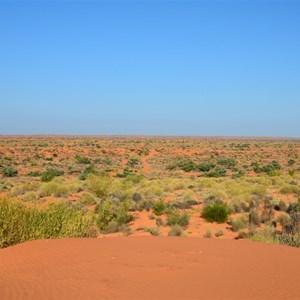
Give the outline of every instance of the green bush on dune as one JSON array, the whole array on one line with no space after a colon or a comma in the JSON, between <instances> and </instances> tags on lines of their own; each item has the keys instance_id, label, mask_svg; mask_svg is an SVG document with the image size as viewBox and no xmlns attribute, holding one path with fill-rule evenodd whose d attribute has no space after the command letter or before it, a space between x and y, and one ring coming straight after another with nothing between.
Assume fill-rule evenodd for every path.
<instances>
[{"instance_id":1,"label":"green bush on dune","mask_svg":"<svg viewBox=\"0 0 300 300\"><path fill-rule=\"evenodd\" d=\"M211 222L224 223L227 221L229 214L229 210L225 204L213 203L214 204L209 204L205 206L202 212L202 216L206 221Z\"/></svg>"},{"instance_id":2,"label":"green bush on dune","mask_svg":"<svg viewBox=\"0 0 300 300\"><path fill-rule=\"evenodd\" d=\"M97 232L94 225L94 221L92 217L88 216L81 210L75 206L71 206L64 202L60 202L50 205L44 209L39 209L32 207L27 207L11 198L0 199L0 248L7 247L19 243L31 240L68 237L95 237Z\"/></svg>"}]
</instances>

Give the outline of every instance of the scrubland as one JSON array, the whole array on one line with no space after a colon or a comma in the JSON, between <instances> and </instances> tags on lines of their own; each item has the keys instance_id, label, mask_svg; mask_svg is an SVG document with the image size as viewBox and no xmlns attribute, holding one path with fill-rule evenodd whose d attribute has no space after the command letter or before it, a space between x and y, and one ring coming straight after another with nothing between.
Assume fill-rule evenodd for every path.
<instances>
[{"instance_id":1,"label":"scrubland","mask_svg":"<svg viewBox=\"0 0 300 300\"><path fill-rule=\"evenodd\" d=\"M300 140L224 138L92 137L43 136L41 137L0 137L0 247L5 247L29 240L68 237L92 237L128 235L181 236L220 239L248 239L300 247Z\"/></svg>"}]
</instances>

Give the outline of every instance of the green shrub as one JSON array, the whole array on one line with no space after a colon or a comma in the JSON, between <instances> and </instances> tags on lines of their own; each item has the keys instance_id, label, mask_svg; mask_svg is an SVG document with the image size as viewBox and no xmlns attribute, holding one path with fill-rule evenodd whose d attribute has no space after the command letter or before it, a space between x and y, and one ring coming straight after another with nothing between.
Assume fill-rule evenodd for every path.
<instances>
[{"instance_id":1,"label":"green shrub","mask_svg":"<svg viewBox=\"0 0 300 300\"><path fill-rule=\"evenodd\" d=\"M27 175L27 176L32 177L40 177L41 175L42 174L38 171L30 171Z\"/></svg>"},{"instance_id":2,"label":"green shrub","mask_svg":"<svg viewBox=\"0 0 300 300\"><path fill-rule=\"evenodd\" d=\"M0 200L0 248L9 246L29 240L68 237L91 237L96 235L93 218L88 216L81 210L73 206L68 205L63 202L53 204L42 210L32 207L28 207L12 199L5 198Z\"/></svg>"},{"instance_id":3,"label":"green shrub","mask_svg":"<svg viewBox=\"0 0 300 300\"><path fill-rule=\"evenodd\" d=\"M33 201L37 200L38 196L36 193L37 192L28 192L22 197L22 201L27 202Z\"/></svg>"},{"instance_id":4,"label":"green shrub","mask_svg":"<svg viewBox=\"0 0 300 300\"><path fill-rule=\"evenodd\" d=\"M52 181L43 185L40 190L40 196L42 197L46 197L51 196L60 197L68 195L69 191L67 187L64 183Z\"/></svg>"},{"instance_id":5,"label":"green shrub","mask_svg":"<svg viewBox=\"0 0 300 300\"><path fill-rule=\"evenodd\" d=\"M98 211L97 224L99 229L104 233L111 233L110 226L111 228L111 222L113 222L118 227L131 221L134 218L128 213L128 209L125 202L119 205L117 205L114 201L110 200L106 200L99 206Z\"/></svg>"},{"instance_id":6,"label":"green shrub","mask_svg":"<svg viewBox=\"0 0 300 300\"><path fill-rule=\"evenodd\" d=\"M236 166L237 164L236 160L234 158L228 157L229 158L225 158L219 159L217 163L220 165L227 167L227 168L231 168Z\"/></svg>"},{"instance_id":7,"label":"green shrub","mask_svg":"<svg viewBox=\"0 0 300 300\"><path fill-rule=\"evenodd\" d=\"M209 162L205 162L207 163L202 163L197 166L197 168L200 170L198 171L204 172L208 172L212 170L215 166L215 165Z\"/></svg>"},{"instance_id":8,"label":"green shrub","mask_svg":"<svg viewBox=\"0 0 300 300\"><path fill-rule=\"evenodd\" d=\"M95 205L97 203L95 197L91 194L87 192L84 192L81 196L79 200L80 203L84 205Z\"/></svg>"},{"instance_id":9,"label":"green shrub","mask_svg":"<svg viewBox=\"0 0 300 300\"><path fill-rule=\"evenodd\" d=\"M163 215L165 212L167 207L166 203L162 200L160 200L155 202L154 202L152 206L153 211L155 214L156 215Z\"/></svg>"},{"instance_id":10,"label":"green shrub","mask_svg":"<svg viewBox=\"0 0 300 300\"><path fill-rule=\"evenodd\" d=\"M55 169L48 169L42 173L41 176L41 181L45 182L49 182L53 179L58 176L62 176L64 173L64 171Z\"/></svg>"},{"instance_id":11,"label":"green shrub","mask_svg":"<svg viewBox=\"0 0 300 300\"><path fill-rule=\"evenodd\" d=\"M229 215L229 211L227 207L228 206L224 204L212 203L214 204L209 204L205 206L202 212L202 216L206 221L210 222L225 223L227 220Z\"/></svg>"},{"instance_id":12,"label":"green shrub","mask_svg":"<svg viewBox=\"0 0 300 300\"><path fill-rule=\"evenodd\" d=\"M205 172L204 175L206 177L216 177L214 178L225 177L226 175L226 169L222 168L218 166L217 167L209 172Z\"/></svg>"},{"instance_id":13,"label":"green shrub","mask_svg":"<svg viewBox=\"0 0 300 300\"><path fill-rule=\"evenodd\" d=\"M83 157L79 155L77 155L76 154L75 159L78 164L89 164L91 163L91 159L86 157Z\"/></svg>"},{"instance_id":14,"label":"green shrub","mask_svg":"<svg viewBox=\"0 0 300 300\"><path fill-rule=\"evenodd\" d=\"M1 172L4 178L5 177L13 177L17 176L18 172L18 170L12 167L7 167L3 168Z\"/></svg>"},{"instance_id":15,"label":"green shrub","mask_svg":"<svg viewBox=\"0 0 300 300\"><path fill-rule=\"evenodd\" d=\"M90 174L87 178L89 191L95 194L96 196L97 197L102 198L108 196L111 186L113 182L112 178L108 175L103 173L98 175Z\"/></svg>"},{"instance_id":16,"label":"green shrub","mask_svg":"<svg viewBox=\"0 0 300 300\"><path fill-rule=\"evenodd\" d=\"M171 226L178 225L184 227L188 225L189 224L189 220L190 216L186 213L182 213L181 215L178 211L174 211L172 212L167 214L167 225Z\"/></svg>"},{"instance_id":17,"label":"green shrub","mask_svg":"<svg viewBox=\"0 0 300 300\"><path fill-rule=\"evenodd\" d=\"M93 165L90 165L86 167L80 175L79 178L80 180L84 180L87 179L88 175L91 174L96 174L94 175L98 174L98 172Z\"/></svg>"}]
</instances>

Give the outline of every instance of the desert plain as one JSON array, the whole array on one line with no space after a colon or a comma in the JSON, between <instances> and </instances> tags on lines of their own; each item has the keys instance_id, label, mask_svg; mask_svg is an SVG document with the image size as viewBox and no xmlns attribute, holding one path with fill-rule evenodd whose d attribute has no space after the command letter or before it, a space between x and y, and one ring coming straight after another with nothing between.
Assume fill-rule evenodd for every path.
<instances>
[{"instance_id":1,"label":"desert plain","mask_svg":"<svg viewBox=\"0 0 300 300\"><path fill-rule=\"evenodd\" d=\"M300 271L300 140L288 138L112 136L1 136L0 141L0 287L1 299L300 299L300 288L298 282Z\"/></svg>"}]
</instances>

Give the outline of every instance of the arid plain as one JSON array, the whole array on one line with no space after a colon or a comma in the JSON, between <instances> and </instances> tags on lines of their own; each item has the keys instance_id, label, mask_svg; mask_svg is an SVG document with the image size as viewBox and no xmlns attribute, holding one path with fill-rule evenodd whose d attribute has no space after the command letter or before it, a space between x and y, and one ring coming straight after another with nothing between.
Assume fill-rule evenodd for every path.
<instances>
[{"instance_id":1,"label":"arid plain","mask_svg":"<svg viewBox=\"0 0 300 300\"><path fill-rule=\"evenodd\" d=\"M2 299L211 299L300 299L298 280L300 273L300 140L279 138L184 137L89 136L2 136L0 141L0 248L0 290Z\"/></svg>"}]
</instances>

